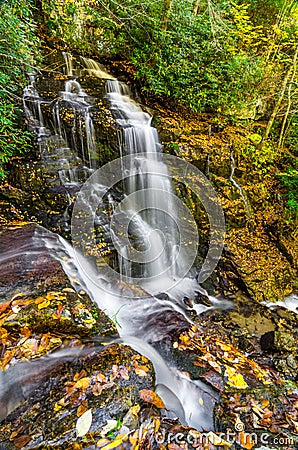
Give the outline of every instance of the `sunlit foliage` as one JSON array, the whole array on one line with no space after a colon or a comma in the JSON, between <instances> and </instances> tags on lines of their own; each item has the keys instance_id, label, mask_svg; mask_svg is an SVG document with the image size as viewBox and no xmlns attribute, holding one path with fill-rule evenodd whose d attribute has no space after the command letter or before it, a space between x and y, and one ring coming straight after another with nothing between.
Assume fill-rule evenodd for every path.
<instances>
[{"instance_id":1,"label":"sunlit foliage","mask_svg":"<svg viewBox=\"0 0 298 450\"><path fill-rule=\"evenodd\" d=\"M7 162L11 156L19 152L23 152L30 147L30 134L21 128L21 106L20 91L26 80L26 72L30 71L36 60L36 51L38 48L38 40L35 35L35 28L32 17L32 13L30 2L26 2L19 0L10 0L1 4L0 29L0 34L2 38L0 41L0 177L6 175L2 164Z\"/></svg>"}]
</instances>

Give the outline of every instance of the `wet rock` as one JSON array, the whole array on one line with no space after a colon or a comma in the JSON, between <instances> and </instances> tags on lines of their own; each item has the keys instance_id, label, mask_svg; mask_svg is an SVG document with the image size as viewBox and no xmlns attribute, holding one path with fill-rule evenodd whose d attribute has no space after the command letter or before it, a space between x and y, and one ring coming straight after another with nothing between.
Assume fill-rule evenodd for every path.
<instances>
[{"instance_id":1,"label":"wet rock","mask_svg":"<svg viewBox=\"0 0 298 450\"><path fill-rule=\"evenodd\" d=\"M55 367L49 367L46 374L41 373L38 381L38 385L28 396L23 405L12 412L0 425L0 442L9 449L24 447L31 449L55 448L60 449L73 449L74 443L85 449L101 440L113 440L123 425L130 433L136 425L140 425L139 415L141 398L140 393L143 389L152 390L154 386L154 376L151 362L128 347L115 344L100 351L92 348L88 350L89 354L80 358L74 358L70 361L56 361ZM80 430L78 423L80 417L89 410L92 420L85 430ZM130 421L133 415L135 421ZM38 365L42 366L42 359Z\"/></svg>"},{"instance_id":2,"label":"wet rock","mask_svg":"<svg viewBox=\"0 0 298 450\"><path fill-rule=\"evenodd\" d=\"M220 127L207 116L198 117L185 111L183 114L155 105L155 123L166 151L188 161L203 172L210 180L218 193L225 215L227 226L226 244L229 254L223 254L217 272L221 287L214 276L207 287L219 291L224 289L227 294L227 288L222 281L227 279L230 291L238 288L258 301L278 301L291 293L296 284L297 274L294 261L297 260L297 246L295 242L295 220L288 217L278 198L279 187L275 175L287 158L291 159L291 154L276 155L273 162L261 163L262 156L252 144L252 137L247 130L239 127L224 125ZM192 212L199 227L202 249L202 238L209 226L198 200L185 187L179 194ZM247 204L246 206L239 190L231 180L232 168L232 151L235 165L234 180L240 186ZM237 269L237 277L234 270L230 271L230 261ZM267 149L271 152L275 153L273 149Z\"/></svg>"},{"instance_id":3,"label":"wet rock","mask_svg":"<svg viewBox=\"0 0 298 450\"><path fill-rule=\"evenodd\" d=\"M278 330L276 331L271 331L266 333L261 336L260 342L262 350L273 352L286 352L288 353L297 351L297 343L295 337L288 331Z\"/></svg>"},{"instance_id":4,"label":"wet rock","mask_svg":"<svg viewBox=\"0 0 298 450\"><path fill-rule=\"evenodd\" d=\"M1 228L0 233L1 263L0 267L1 273L0 291L2 299L0 306L0 337L3 346L0 361L3 370L9 365L25 358L36 358L61 345L64 339L68 339L72 336L111 335L117 335L115 326L105 314L97 308L80 285L78 280L73 279L72 285L57 258L58 253L63 252L58 236L34 224L27 224ZM65 264L71 264L65 254L60 257Z\"/></svg>"}]
</instances>

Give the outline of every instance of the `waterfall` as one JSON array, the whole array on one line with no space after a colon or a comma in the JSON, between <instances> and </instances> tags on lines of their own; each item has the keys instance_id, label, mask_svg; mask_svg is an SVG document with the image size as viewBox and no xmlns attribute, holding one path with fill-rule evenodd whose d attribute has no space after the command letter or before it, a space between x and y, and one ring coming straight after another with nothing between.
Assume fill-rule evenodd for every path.
<instances>
[{"instance_id":1,"label":"waterfall","mask_svg":"<svg viewBox=\"0 0 298 450\"><path fill-rule=\"evenodd\" d=\"M157 391L172 414L177 417L183 424L191 426L199 430L213 430L213 409L218 396L214 390L199 380L192 380L178 371L175 367L171 367L149 342L157 342L161 340L167 328L167 323L164 324L164 330L159 332L154 329L154 317L169 312L181 313L188 321L185 309L171 301L161 300L155 297L139 298L125 298L125 304L116 286L112 290L107 288L107 283L105 279L100 277L93 265L86 260L83 268L78 264L75 252L72 246L60 236L58 241L42 235L36 237L37 242L41 239L52 255L59 260L70 280L75 280L73 286L77 291L84 290L97 305L111 317L117 316L118 331L122 342L128 345L145 356L152 361L155 370Z\"/></svg>"},{"instance_id":2,"label":"waterfall","mask_svg":"<svg viewBox=\"0 0 298 450\"><path fill-rule=\"evenodd\" d=\"M161 145L157 131L151 124L152 117L131 99L128 86L118 81L93 60L80 57L75 60L70 54L64 53L66 78L57 98L51 101L43 99L36 88L36 77L32 75L29 86L24 90L24 103L29 123L37 134L41 159L45 171L52 176L54 190L57 186L57 179L66 192L66 208L62 214L65 225L64 230L68 230L70 225L70 207L74 206L72 217L72 228L75 215L75 208L78 204L78 226L84 230L84 218L81 213L84 209L90 218L99 235L103 234L109 244L117 250L120 279L130 294L124 296L120 284L109 278L94 256L80 253L60 236L58 243L40 236L54 257L59 260L70 280L79 280L74 288L84 289L97 306L111 317L117 316L118 330L122 341L148 357L153 363L156 374L157 390L166 404L182 422L198 429L212 429L212 411L217 398L214 392L201 382L191 380L167 363L152 345L163 338L162 332L154 326L156 318L164 314L179 314L182 319L192 323L188 311L191 307L182 302L185 296L193 297L197 291L207 296L207 292L191 277L184 277L185 260L187 252L180 243L180 231L182 220L188 229L190 221L188 217L181 218L175 200L168 167L162 158ZM105 80L106 98L115 120L119 141L119 172L116 199L105 178L97 175L99 153L94 118L97 102L88 92L80 78L87 75ZM195 312L232 307L231 303L222 305L217 299L209 296L212 306L194 305ZM89 193L83 188L90 179L94 180ZM136 288L144 290L142 296L133 295ZM113 214L103 214L102 209L107 206ZM63 119L67 110L68 129ZM43 116L43 104L50 113ZM77 200L73 206L73 195L77 193ZM119 195L120 180L123 190ZM161 292L166 293L163 297L157 297ZM135 279L138 286L133 285Z\"/></svg>"},{"instance_id":3,"label":"waterfall","mask_svg":"<svg viewBox=\"0 0 298 450\"><path fill-rule=\"evenodd\" d=\"M161 161L160 154L161 146L157 131L151 124L151 116L145 112L130 98L128 86L116 80L108 80L106 84L107 97L110 103L110 107L122 132L122 141L121 155L129 155L129 162L124 185L127 198L126 205L119 211L123 216L124 210L128 218L131 236L135 236L137 242L146 248L146 258L141 265L129 260L129 249L125 247L119 253L119 265L123 275L129 279L129 274L154 281L161 288L167 278L175 279L179 278L179 269L183 264L183 259L177 260L177 254L176 250L179 245L179 233L177 229L177 212L173 200L173 191L166 164ZM144 284L149 291L148 281Z\"/></svg>"}]
</instances>

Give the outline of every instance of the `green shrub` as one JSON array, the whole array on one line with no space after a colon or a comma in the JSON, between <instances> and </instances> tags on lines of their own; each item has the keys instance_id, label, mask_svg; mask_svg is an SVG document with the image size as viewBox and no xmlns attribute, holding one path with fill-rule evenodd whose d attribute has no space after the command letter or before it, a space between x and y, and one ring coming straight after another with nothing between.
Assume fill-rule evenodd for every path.
<instances>
[{"instance_id":1,"label":"green shrub","mask_svg":"<svg viewBox=\"0 0 298 450\"><path fill-rule=\"evenodd\" d=\"M287 206L292 210L293 210L298 213L298 171L296 168L290 167L286 170L286 172L278 174L278 178L279 178L282 184L287 190L286 196L287 200ZM297 162L298 164L298 160L297 158Z\"/></svg>"},{"instance_id":2,"label":"green shrub","mask_svg":"<svg viewBox=\"0 0 298 450\"><path fill-rule=\"evenodd\" d=\"M22 103L21 94L22 87L26 84L26 72L30 71L36 60L39 42L35 35L35 27L32 16L32 6L30 2L17 0L4 1L1 6L0 27L0 35L6 38L0 40L0 177L4 177L5 173L3 166L13 155L24 152L30 147L31 137L29 132L22 129L22 111L21 107Z\"/></svg>"}]
</instances>

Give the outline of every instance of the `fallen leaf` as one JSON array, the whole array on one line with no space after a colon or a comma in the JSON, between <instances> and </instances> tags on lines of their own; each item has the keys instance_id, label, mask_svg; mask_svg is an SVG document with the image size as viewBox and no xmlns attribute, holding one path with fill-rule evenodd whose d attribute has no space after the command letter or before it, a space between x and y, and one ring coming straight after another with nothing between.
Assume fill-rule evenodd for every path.
<instances>
[{"instance_id":1,"label":"fallen leaf","mask_svg":"<svg viewBox=\"0 0 298 450\"><path fill-rule=\"evenodd\" d=\"M88 409L81 417L79 417L76 423L76 432L78 437L82 437L87 434L91 426L92 422L92 409Z\"/></svg>"},{"instance_id":2,"label":"fallen leaf","mask_svg":"<svg viewBox=\"0 0 298 450\"><path fill-rule=\"evenodd\" d=\"M78 407L77 412L77 417L81 417L88 409L88 405L87 401L85 401Z\"/></svg>"},{"instance_id":3,"label":"fallen leaf","mask_svg":"<svg viewBox=\"0 0 298 450\"><path fill-rule=\"evenodd\" d=\"M250 450L255 446L255 442L252 439L251 435L246 433L242 431L237 435L239 439L239 442L244 449Z\"/></svg>"},{"instance_id":4,"label":"fallen leaf","mask_svg":"<svg viewBox=\"0 0 298 450\"><path fill-rule=\"evenodd\" d=\"M140 396L144 402L150 403L161 409L165 409L165 406L162 400L158 395L158 394L153 391L146 389L144 389L140 391Z\"/></svg>"},{"instance_id":5,"label":"fallen leaf","mask_svg":"<svg viewBox=\"0 0 298 450\"><path fill-rule=\"evenodd\" d=\"M22 448L26 446L31 440L31 437L26 435L23 435L13 441L14 445L18 448Z\"/></svg>"},{"instance_id":6,"label":"fallen leaf","mask_svg":"<svg viewBox=\"0 0 298 450\"><path fill-rule=\"evenodd\" d=\"M248 386L243 377L242 374L236 373L236 369L232 367L228 366L226 366L225 375L226 376L228 377L228 383L229 385L240 389L244 389L248 387Z\"/></svg>"},{"instance_id":7,"label":"fallen leaf","mask_svg":"<svg viewBox=\"0 0 298 450\"><path fill-rule=\"evenodd\" d=\"M2 303L0 305L0 314L4 313L10 306L11 302L9 301L10 302Z\"/></svg>"},{"instance_id":8,"label":"fallen leaf","mask_svg":"<svg viewBox=\"0 0 298 450\"><path fill-rule=\"evenodd\" d=\"M74 376L74 381L77 381L82 378L86 377L87 373L83 368L81 371L82 372L77 372Z\"/></svg>"},{"instance_id":9,"label":"fallen leaf","mask_svg":"<svg viewBox=\"0 0 298 450\"><path fill-rule=\"evenodd\" d=\"M38 309L40 309L38 310L43 309L50 305L50 301L49 300L45 300L44 302L38 304Z\"/></svg>"},{"instance_id":10,"label":"fallen leaf","mask_svg":"<svg viewBox=\"0 0 298 450\"><path fill-rule=\"evenodd\" d=\"M77 292L73 289L71 288L64 288L63 287L62 292L75 293Z\"/></svg>"},{"instance_id":11,"label":"fallen leaf","mask_svg":"<svg viewBox=\"0 0 298 450\"><path fill-rule=\"evenodd\" d=\"M102 446L102 450L107 450L115 448L119 446L123 441L123 439L127 436L125 435L118 435L114 441L103 447Z\"/></svg>"},{"instance_id":12,"label":"fallen leaf","mask_svg":"<svg viewBox=\"0 0 298 450\"><path fill-rule=\"evenodd\" d=\"M124 367L119 367L119 373L122 379L127 380L129 380L128 370Z\"/></svg>"},{"instance_id":13,"label":"fallen leaf","mask_svg":"<svg viewBox=\"0 0 298 450\"><path fill-rule=\"evenodd\" d=\"M75 384L75 388L84 390L88 388L91 382L91 378L90 377L86 377L78 380Z\"/></svg>"},{"instance_id":14,"label":"fallen leaf","mask_svg":"<svg viewBox=\"0 0 298 450\"><path fill-rule=\"evenodd\" d=\"M20 329L22 336L27 337L27 338L31 336L32 332L28 327L24 327Z\"/></svg>"},{"instance_id":15,"label":"fallen leaf","mask_svg":"<svg viewBox=\"0 0 298 450\"><path fill-rule=\"evenodd\" d=\"M17 350L17 348L13 348L12 350L6 350L6 351L3 358L2 359L0 365L3 371L6 367L9 362L10 362Z\"/></svg>"},{"instance_id":16,"label":"fallen leaf","mask_svg":"<svg viewBox=\"0 0 298 450\"><path fill-rule=\"evenodd\" d=\"M261 406L263 409L269 406L270 404L270 402L266 399L263 398L261 401Z\"/></svg>"},{"instance_id":17,"label":"fallen leaf","mask_svg":"<svg viewBox=\"0 0 298 450\"><path fill-rule=\"evenodd\" d=\"M135 373L139 376L141 377L145 377L147 376L147 372L141 369L137 369L139 368L135 369Z\"/></svg>"},{"instance_id":18,"label":"fallen leaf","mask_svg":"<svg viewBox=\"0 0 298 450\"><path fill-rule=\"evenodd\" d=\"M99 440L96 445L97 447L102 448L106 445L110 443L110 440L106 439L107 438L103 438Z\"/></svg>"},{"instance_id":19,"label":"fallen leaf","mask_svg":"<svg viewBox=\"0 0 298 450\"><path fill-rule=\"evenodd\" d=\"M230 443L224 440L219 436L211 431L207 433L208 441L209 439L210 443L216 446L221 446L228 447L228 448L232 446L232 443Z\"/></svg>"},{"instance_id":20,"label":"fallen leaf","mask_svg":"<svg viewBox=\"0 0 298 450\"><path fill-rule=\"evenodd\" d=\"M68 404L65 399L64 397L59 400L59 401L55 403L54 407L54 411L56 411L56 412L60 410L65 406Z\"/></svg>"}]
</instances>

